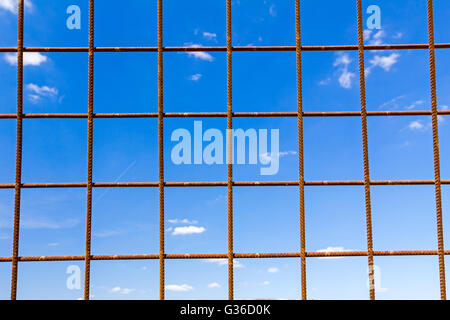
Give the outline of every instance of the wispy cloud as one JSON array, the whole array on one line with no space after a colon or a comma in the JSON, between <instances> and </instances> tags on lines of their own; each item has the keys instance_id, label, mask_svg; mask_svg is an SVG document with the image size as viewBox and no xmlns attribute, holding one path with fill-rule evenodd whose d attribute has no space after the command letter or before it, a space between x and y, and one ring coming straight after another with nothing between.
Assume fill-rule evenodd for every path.
<instances>
[{"instance_id":1,"label":"wispy cloud","mask_svg":"<svg viewBox=\"0 0 450 320\"><path fill-rule=\"evenodd\" d=\"M124 288L122 288L118 286L116 286L110 290L110 293L117 293L125 295L127 295L136 291L136 289Z\"/></svg>"},{"instance_id":2,"label":"wispy cloud","mask_svg":"<svg viewBox=\"0 0 450 320\"><path fill-rule=\"evenodd\" d=\"M291 155L297 155L297 152L295 151L283 151L285 152L273 153L265 153L260 155L260 160L263 164L267 164L270 163L273 158L277 158L279 159L286 156Z\"/></svg>"},{"instance_id":3,"label":"wispy cloud","mask_svg":"<svg viewBox=\"0 0 450 320\"><path fill-rule=\"evenodd\" d=\"M39 86L35 84L31 83L28 83L25 88L28 92L28 98L32 103L36 103L40 102L43 98L47 97L48 98L53 98L57 96L58 95L58 91L57 89L53 87L43 86Z\"/></svg>"},{"instance_id":4,"label":"wispy cloud","mask_svg":"<svg viewBox=\"0 0 450 320\"><path fill-rule=\"evenodd\" d=\"M369 32L371 33L364 34L368 36L367 37L365 40L367 40L370 45L380 45L383 43L383 39L385 35L385 34L384 30L380 30L375 33ZM373 30L368 30L371 31ZM372 35L373 33L373 37Z\"/></svg>"},{"instance_id":5,"label":"wispy cloud","mask_svg":"<svg viewBox=\"0 0 450 320\"><path fill-rule=\"evenodd\" d=\"M196 73L198 74L195 74L189 77L190 80L195 82L199 81L202 77L202 74Z\"/></svg>"},{"instance_id":6,"label":"wispy cloud","mask_svg":"<svg viewBox=\"0 0 450 320\"><path fill-rule=\"evenodd\" d=\"M423 130L425 127L425 125L421 123L423 122L416 120L418 121L413 121L409 123L408 128L411 130L415 131L419 130Z\"/></svg>"},{"instance_id":7,"label":"wispy cloud","mask_svg":"<svg viewBox=\"0 0 450 320\"><path fill-rule=\"evenodd\" d=\"M172 224L198 224L198 221L194 220L190 220L185 218L186 219L168 219L168 222Z\"/></svg>"},{"instance_id":8,"label":"wispy cloud","mask_svg":"<svg viewBox=\"0 0 450 320\"><path fill-rule=\"evenodd\" d=\"M328 248L324 249L317 250L317 252L322 253L339 252L344 252L355 251L350 249L346 249L343 247L326 247ZM342 258L344 257L321 257L318 259L337 259Z\"/></svg>"},{"instance_id":9,"label":"wispy cloud","mask_svg":"<svg viewBox=\"0 0 450 320\"><path fill-rule=\"evenodd\" d=\"M29 217L24 217L21 222L21 227L27 229L63 229L75 227L79 222L77 219L68 219L60 221L57 221L46 218L42 218L38 219Z\"/></svg>"},{"instance_id":10,"label":"wispy cloud","mask_svg":"<svg viewBox=\"0 0 450 320\"><path fill-rule=\"evenodd\" d=\"M398 102L406 97L406 95L401 95L396 97L395 97L388 101L384 103L383 103L381 107L391 107L395 108L400 106L399 105Z\"/></svg>"},{"instance_id":11,"label":"wispy cloud","mask_svg":"<svg viewBox=\"0 0 450 320\"><path fill-rule=\"evenodd\" d=\"M172 235L183 235L200 234L206 231L207 230L203 227L189 226L186 226L182 227L177 227L173 229Z\"/></svg>"},{"instance_id":12,"label":"wispy cloud","mask_svg":"<svg viewBox=\"0 0 450 320\"><path fill-rule=\"evenodd\" d=\"M208 39L209 40L216 40L217 38L217 34L215 33L207 32L203 32L202 34L204 38Z\"/></svg>"},{"instance_id":13,"label":"wispy cloud","mask_svg":"<svg viewBox=\"0 0 450 320\"><path fill-rule=\"evenodd\" d=\"M228 265L228 259L206 259L205 262L210 263L216 264L216 265L220 266L224 266ZM234 259L233 260L233 267L236 268L241 268L245 266L239 262L241 261Z\"/></svg>"},{"instance_id":14,"label":"wispy cloud","mask_svg":"<svg viewBox=\"0 0 450 320\"><path fill-rule=\"evenodd\" d=\"M125 234L127 232L124 230L106 230L102 231L96 232L95 231L94 236L100 238L105 238L117 236Z\"/></svg>"},{"instance_id":15,"label":"wispy cloud","mask_svg":"<svg viewBox=\"0 0 450 320\"><path fill-rule=\"evenodd\" d=\"M414 102L407 107L407 109L413 109L424 104L426 102L423 100L418 100Z\"/></svg>"},{"instance_id":16,"label":"wispy cloud","mask_svg":"<svg viewBox=\"0 0 450 320\"><path fill-rule=\"evenodd\" d=\"M215 288L220 288L222 287L219 283L215 282L208 284L208 288L214 289Z\"/></svg>"},{"instance_id":17,"label":"wispy cloud","mask_svg":"<svg viewBox=\"0 0 450 320\"><path fill-rule=\"evenodd\" d=\"M352 81L355 76L356 76L355 73L349 71L349 65L350 65L352 61L347 53L338 53L337 57L333 64L333 66L338 68L338 73L340 74L338 80L339 84L342 88L349 89L352 87Z\"/></svg>"},{"instance_id":18,"label":"wispy cloud","mask_svg":"<svg viewBox=\"0 0 450 320\"><path fill-rule=\"evenodd\" d=\"M173 285L167 285L166 284L165 289L169 291L180 292L185 292L192 291L195 289L191 286L186 284L181 285L177 285L171 284Z\"/></svg>"},{"instance_id":19,"label":"wispy cloud","mask_svg":"<svg viewBox=\"0 0 450 320\"><path fill-rule=\"evenodd\" d=\"M396 64L398 61L399 56L400 58L400 54L396 53L392 53L391 55L385 56L375 55L370 61L369 59L370 66L365 69L365 76L367 77L371 73L373 68L378 67L382 68L384 71L388 72L391 70L392 66Z\"/></svg>"},{"instance_id":20,"label":"wispy cloud","mask_svg":"<svg viewBox=\"0 0 450 320\"><path fill-rule=\"evenodd\" d=\"M279 271L280 270L276 267L271 267L266 270L270 273L278 273Z\"/></svg>"},{"instance_id":21,"label":"wispy cloud","mask_svg":"<svg viewBox=\"0 0 450 320\"><path fill-rule=\"evenodd\" d=\"M26 66L40 66L40 65L48 60L48 58L40 53L36 52L25 52L23 55L23 65ZM4 56L5 61L12 66L16 66L17 64L17 53L6 53Z\"/></svg>"},{"instance_id":22,"label":"wispy cloud","mask_svg":"<svg viewBox=\"0 0 450 320\"><path fill-rule=\"evenodd\" d=\"M194 51L196 52L187 52L187 55L190 57L201 60L210 62L214 61L214 57L210 54L206 52L198 51ZM197 44L193 44L189 46L191 47L198 48L203 46Z\"/></svg>"},{"instance_id":23,"label":"wispy cloud","mask_svg":"<svg viewBox=\"0 0 450 320\"><path fill-rule=\"evenodd\" d=\"M61 245L57 242L52 242L54 243L49 243L48 246L51 247L55 247Z\"/></svg>"}]
</instances>

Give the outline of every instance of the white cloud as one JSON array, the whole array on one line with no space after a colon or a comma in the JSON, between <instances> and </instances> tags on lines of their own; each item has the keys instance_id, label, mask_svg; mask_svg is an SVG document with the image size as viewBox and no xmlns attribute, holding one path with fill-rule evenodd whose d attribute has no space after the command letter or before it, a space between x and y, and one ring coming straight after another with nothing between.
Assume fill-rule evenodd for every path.
<instances>
[{"instance_id":1,"label":"white cloud","mask_svg":"<svg viewBox=\"0 0 450 320\"><path fill-rule=\"evenodd\" d=\"M216 33L204 32L202 34L204 38L208 39L209 40L216 40L217 36L217 34Z\"/></svg>"},{"instance_id":2,"label":"white cloud","mask_svg":"<svg viewBox=\"0 0 450 320\"><path fill-rule=\"evenodd\" d=\"M382 29L374 34L372 38L369 42L370 45L381 45L383 43L383 39L385 35L385 33Z\"/></svg>"},{"instance_id":3,"label":"white cloud","mask_svg":"<svg viewBox=\"0 0 450 320\"><path fill-rule=\"evenodd\" d=\"M279 271L279 269L275 267L271 267L266 270L270 273L278 273Z\"/></svg>"},{"instance_id":4,"label":"white cloud","mask_svg":"<svg viewBox=\"0 0 450 320\"><path fill-rule=\"evenodd\" d=\"M31 83L26 85L25 89L29 92L28 97L29 100L33 103L37 103L44 97L54 97L58 95L58 91L56 88L45 86L41 86L41 87L35 84Z\"/></svg>"},{"instance_id":5,"label":"white cloud","mask_svg":"<svg viewBox=\"0 0 450 320\"><path fill-rule=\"evenodd\" d=\"M370 38L373 31L374 30L366 29L363 32L363 37L365 41L368 41Z\"/></svg>"},{"instance_id":6,"label":"white cloud","mask_svg":"<svg viewBox=\"0 0 450 320\"><path fill-rule=\"evenodd\" d=\"M392 53L391 55L385 56L376 55L369 61L370 65L370 66L365 69L365 75L368 76L371 72L373 68L378 67L382 68L384 71L389 72L392 66L398 62L398 58L400 57L400 54L396 53Z\"/></svg>"},{"instance_id":7,"label":"white cloud","mask_svg":"<svg viewBox=\"0 0 450 320\"><path fill-rule=\"evenodd\" d=\"M39 87L38 85L31 83L26 85L26 89L30 90L30 91L35 93L39 95L46 96L51 96L56 95L58 94L58 90L55 88L50 87L46 86Z\"/></svg>"},{"instance_id":8,"label":"white cloud","mask_svg":"<svg viewBox=\"0 0 450 320\"><path fill-rule=\"evenodd\" d=\"M273 153L275 154L269 153L265 153L260 155L260 160L262 164L268 164L271 162L272 158L278 158L279 159L286 156L291 155L295 155L298 153L295 151L284 151L286 152Z\"/></svg>"},{"instance_id":9,"label":"white cloud","mask_svg":"<svg viewBox=\"0 0 450 320\"><path fill-rule=\"evenodd\" d=\"M442 110L449 110L449 106L445 105L441 105L439 108Z\"/></svg>"},{"instance_id":10,"label":"white cloud","mask_svg":"<svg viewBox=\"0 0 450 320\"><path fill-rule=\"evenodd\" d=\"M356 76L354 73L350 72L347 70L343 70L338 80L341 87L346 89L350 89L352 85L352 79Z\"/></svg>"},{"instance_id":11,"label":"white cloud","mask_svg":"<svg viewBox=\"0 0 450 320\"><path fill-rule=\"evenodd\" d=\"M18 12L18 1L16 0L0 0L0 9L3 9L8 11L14 14L17 14ZM29 0L25 0L24 5L25 9L32 9L33 6L31 1Z\"/></svg>"},{"instance_id":12,"label":"white cloud","mask_svg":"<svg viewBox=\"0 0 450 320\"><path fill-rule=\"evenodd\" d=\"M412 122L408 125L408 128L411 130L420 130L424 129L424 125L419 121L414 121Z\"/></svg>"},{"instance_id":13,"label":"white cloud","mask_svg":"<svg viewBox=\"0 0 450 320\"><path fill-rule=\"evenodd\" d=\"M194 290L194 289L192 286L185 284L181 285L167 285L165 286L166 290L170 291L179 292L186 292Z\"/></svg>"},{"instance_id":14,"label":"white cloud","mask_svg":"<svg viewBox=\"0 0 450 320\"><path fill-rule=\"evenodd\" d=\"M135 291L136 291L136 289L122 288L118 286L113 288L110 291L110 293L118 293L122 294L127 295Z\"/></svg>"},{"instance_id":15,"label":"white cloud","mask_svg":"<svg viewBox=\"0 0 450 320\"><path fill-rule=\"evenodd\" d=\"M203 227L189 226L185 226L183 227L177 227L173 229L172 235L183 235L196 234L200 234L206 231L207 230Z\"/></svg>"},{"instance_id":16,"label":"white cloud","mask_svg":"<svg viewBox=\"0 0 450 320\"><path fill-rule=\"evenodd\" d=\"M210 283L208 286L208 288L221 288L221 285L219 283L215 282L214 283Z\"/></svg>"},{"instance_id":17,"label":"white cloud","mask_svg":"<svg viewBox=\"0 0 450 320\"><path fill-rule=\"evenodd\" d=\"M168 222L174 224L196 224L199 222L195 220L191 220L184 218L186 219L169 219Z\"/></svg>"},{"instance_id":18,"label":"white cloud","mask_svg":"<svg viewBox=\"0 0 450 320\"><path fill-rule=\"evenodd\" d=\"M390 71L391 67L398 62L398 59L401 55L397 53L393 53L388 56L380 56L376 55L372 60L370 60L371 65L376 66L378 66L382 68L386 71Z\"/></svg>"},{"instance_id":19,"label":"white cloud","mask_svg":"<svg viewBox=\"0 0 450 320\"><path fill-rule=\"evenodd\" d=\"M196 81L195 82L200 80L202 76L202 74L195 74L189 77L191 78L188 78L192 81Z\"/></svg>"},{"instance_id":20,"label":"white cloud","mask_svg":"<svg viewBox=\"0 0 450 320\"><path fill-rule=\"evenodd\" d=\"M187 52L188 56L193 58L210 62L214 61L214 59L212 55L206 52L203 52L200 51L196 52ZM200 47L202 46L197 44L193 44L189 46L192 47L196 47L194 48Z\"/></svg>"},{"instance_id":21,"label":"white cloud","mask_svg":"<svg viewBox=\"0 0 450 320\"><path fill-rule=\"evenodd\" d=\"M265 286L270 284L270 282L269 281L265 281L261 284L264 285L265 285Z\"/></svg>"},{"instance_id":22,"label":"white cloud","mask_svg":"<svg viewBox=\"0 0 450 320\"><path fill-rule=\"evenodd\" d=\"M343 53L339 54L338 55L334 63L333 62L333 66L339 66L344 65L342 66L347 66L351 63L351 59L350 59L348 54L341 54Z\"/></svg>"},{"instance_id":23,"label":"white cloud","mask_svg":"<svg viewBox=\"0 0 450 320\"><path fill-rule=\"evenodd\" d=\"M350 249L346 249L343 247L328 247L325 249L321 249L316 251L320 253L338 252L345 252L354 251ZM336 259L341 258L343 257L321 257L318 259Z\"/></svg>"},{"instance_id":24,"label":"white cloud","mask_svg":"<svg viewBox=\"0 0 450 320\"><path fill-rule=\"evenodd\" d=\"M340 77L339 75L338 81L341 87L346 89L350 89L352 85L352 79L356 76L355 73L350 72L348 68L351 63L351 59L350 59L348 54L344 53L343 55L342 53L338 55L333 65L334 67L338 67L339 69Z\"/></svg>"},{"instance_id":25,"label":"white cloud","mask_svg":"<svg viewBox=\"0 0 450 320\"><path fill-rule=\"evenodd\" d=\"M228 259L206 259L205 262L209 263L213 263L218 265L219 266L224 266L228 265ZM233 259L233 267L236 268L241 268L245 266L238 261L239 260Z\"/></svg>"},{"instance_id":26,"label":"white cloud","mask_svg":"<svg viewBox=\"0 0 450 320\"><path fill-rule=\"evenodd\" d=\"M41 54L37 52L25 52L23 55L23 65L26 66L38 66L47 61L48 59L46 56ZM17 65L17 53L6 53L4 57L5 61L9 64L13 66Z\"/></svg>"}]
</instances>

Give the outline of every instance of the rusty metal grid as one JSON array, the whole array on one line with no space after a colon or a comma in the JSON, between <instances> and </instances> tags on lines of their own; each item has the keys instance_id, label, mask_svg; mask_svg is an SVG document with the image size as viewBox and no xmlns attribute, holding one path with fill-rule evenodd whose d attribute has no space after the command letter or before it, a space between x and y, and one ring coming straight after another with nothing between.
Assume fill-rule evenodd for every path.
<instances>
[{"instance_id":1,"label":"rusty metal grid","mask_svg":"<svg viewBox=\"0 0 450 320\"><path fill-rule=\"evenodd\" d=\"M450 49L450 43L434 44L433 1L427 0L428 33L429 39L428 44L374 45L364 45L363 40L362 0L356 0L358 45L322 46L301 46L300 0L295 0L296 46L258 46L240 47L232 45L231 14L231 0L226 0L226 25L227 47L163 47L163 0L158 0L157 21L158 47L94 47L94 0L89 0L89 47L24 47L24 0L18 0L18 47L2 47L0 52L17 52L17 114L0 114L0 119L16 119L17 124L16 171L14 184L0 184L0 189L15 189L13 245L12 257L0 257L0 262L12 262L11 285L11 299L15 300L17 296L17 278L19 262L42 261L85 261L84 299L89 300L90 278L90 262L94 260L160 260L160 299L164 301L165 285L165 259L196 259L219 258L228 259L228 299L234 300L233 259L300 258L301 288L301 299L307 299L306 284L306 259L312 257L368 257L369 294L371 300L375 299L373 263L374 256L438 256L439 262L440 292L441 299L446 300L445 265L444 256L450 254L450 250L444 250L442 215L441 185L450 185L450 180L441 180L440 171L438 124L438 115L450 115L450 110L442 111L437 110L435 49ZM227 128L232 130L234 117L298 117L298 129L299 181L247 181L233 181L233 165L228 164L228 181L220 182L168 182L164 181L163 134L164 118L227 118ZM106 187L153 187L159 189L159 253L134 255L91 255L92 189ZM21 190L32 188L87 188L86 223L86 244L85 255L73 256L19 256L19 239ZM279 253L235 253L233 247L233 187L288 186L299 187L300 219L300 251ZM217 254L166 254L164 242L164 190L168 187L228 187L228 252ZM437 236L437 250L377 251L373 249L370 188L382 185L435 185ZM23 119L46 119L88 119L88 163L87 181L82 183L21 183ZM158 118L159 182L94 182L92 178L93 152L93 122L99 118ZM370 179L367 127L367 117L384 117L387 116L432 116L435 180L374 181ZM89 56L89 75L88 114L23 114L23 56L24 52L87 52ZM423 50L428 48L430 61L431 110L413 111L366 111L364 66L364 52L370 50L401 50L405 49ZM315 186L365 186L367 250L346 252L307 252L305 240L305 188ZM232 52L296 51L298 112L233 112L232 95ZM158 56L158 113L94 113L94 52L155 52ZM163 58L165 52L189 52L194 51L227 52L227 112L201 113L165 113L163 106ZM361 117L364 181L304 181L304 170L303 121L305 117ZM361 112L303 112L302 93L302 51L346 51L358 51L359 63Z\"/></svg>"}]
</instances>

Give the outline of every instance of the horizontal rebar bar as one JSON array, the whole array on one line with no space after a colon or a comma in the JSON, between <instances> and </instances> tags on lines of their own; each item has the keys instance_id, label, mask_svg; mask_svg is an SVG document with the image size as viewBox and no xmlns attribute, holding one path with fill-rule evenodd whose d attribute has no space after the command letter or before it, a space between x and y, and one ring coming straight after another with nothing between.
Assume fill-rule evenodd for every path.
<instances>
[{"instance_id":1,"label":"horizontal rebar bar","mask_svg":"<svg viewBox=\"0 0 450 320\"><path fill-rule=\"evenodd\" d=\"M238 52L296 52L297 46L233 46L231 51ZM227 46L218 46L214 47L208 46L180 46L178 47L163 47L163 52L227 52ZM428 44L387 44L383 45L368 45L364 46L364 50L399 50L422 49L428 49ZM143 46L141 47L94 47L94 52L158 52L158 46ZM89 47L24 47L24 52L89 52ZM330 45L328 46L302 46L301 51L358 51L358 45ZM17 52L17 47L0 47L0 52ZM435 49L446 49L450 48L450 43L441 43L435 45Z\"/></svg>"},{"instance_id":2,"label":"horizontal rebar bar","mask_svg":"<svg viewBox=\"0 0 450 320\"><path fill-rule=\"evenodd\" d=\"M159 182L98 182L93 184L93 187L98 188L120 188L153 187L159 187ZM299 186L299 181L234 181L232 186L241 187L276 186ZM25 183L21 184L21 188L26 189L68 188L87 188L87 183ZM435 185L435 180L375 180L370 182L370 184L375 186L424 185ZM229 184L225 181L221 182L165 182L164 187L225 187ZM364 181L305 181L305 186L364 186ZM15 189L15 184L0 184L0 189ZM441 184L446 185L450 185L450 180L441 180Z\"/></svg>"},{"instance_id":3,"label":"horizontal rebar bar","mask_svg":"<svg viewBox=\"0 0 450 320\"><path fill-rule=\"evenodd\" d=\"M46 113L42 114L34 113L24 114L22 118L27 119L87 119L89 114L81 113ZM227 118L227 112L177 112L175 113L164 113L163 116L167 118ZM432 110L406 110L404 111L368 111L366 116L376 116L380 117L385 116L432 116ZM251 118L256 117L298 117L298 112L233 112L233 117L247 117ZM158 118L158 113L98 113L93 115L94 118L104 119L115 118ZM303 117L361 117L361 111L340 111L336 112L332 111L330 112L304 112ZM0 119L17 119L17 114L0 114ZM450 115L450 110L442 110L438 111L438 115Z\"/></svg>"},{"instance_id":4,"label":"horizontal rebar bar","mask_svg":"<svg viewBox=\"0 0 450 320\"><path fill-rule=\"evenodd\" d=\"M159 254L134 254L130 255L92 255L91 260L103 261L108 260L156 260L160 258ZM74 256L24 256L18 258L20 262L33 262L72 261L84 261L85 255L76 255ZM292 253L234 253L234 258L241 259L278 258L300 258L300 252L294 252ZM392 250L388 251L374 251L374 256L427 256L439 254L437 250ZM362 257L368 255L367 251L338 251L334 252L306 252L306 257L313 258L340 257ZM189 254L165 254L165 259L179 260L188 259L227 259L228 254L216 254L212 253L196 254ZM13 257L0 257L0 262L11 262ZM444 255L450 255L450 250L446 250Z\"/></svg>"}]
</instances>

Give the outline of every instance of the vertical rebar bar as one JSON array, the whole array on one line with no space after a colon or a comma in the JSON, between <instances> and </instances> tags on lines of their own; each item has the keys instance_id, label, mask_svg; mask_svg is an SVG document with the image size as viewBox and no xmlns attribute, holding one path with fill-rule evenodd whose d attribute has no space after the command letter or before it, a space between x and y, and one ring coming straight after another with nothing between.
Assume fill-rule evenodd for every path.
<instances>
[{"instance_id":1,"label":"vertical rebar bar","mask_svg":"<svg viewBox=\"0 0 450 320\"><path fill-rule=\"evenodd\" d=\"M89 301L90 295L90 275L91 253L91 235L92 213L93 168L93 139L94 103L93 99L94 91L94 0L89 0L89 55L88 88L88 129L87 172L87 196L86 219L86 237L85 260L85 266L84 299Z\"/></svg>"},{"instance_id":2,"label":"vertical rebar bar","mask_svg":"<svg viewBox=\"0 0 450 320\"><path fill-rule=\"evenodd\" d=\"M358 38L359 73L360 83L361 112L362 134L363 150L364 172L365 201L366 209L366 228L367 236L368 258L368 269L370 297L371 301L375 299L374 265L373 250L372 224L371 205L370 184L369 163L368 140L367 118L366 101L365 73L364 52L363 24L362 5L362 0L357 0L357 16Z\"/></svg>"},{"instance_id":3,"label":"vertical rebar bar","mask_svg":"<svg viewBox=\"0 0 450 320\"><path fill-rule=\"evenodd\" d=\"M23 44L24 32L24 0L19 0L18 5L18 35L17 58L17 101L16 146L15 192L14 213L13 242L11 288L11 300L16 300L17 296L17 283L18 267L19 245L20 216L21 194L22 149L23 135L23 52L24 48Z\"/></svg>"},{"instance_id":4,"label":"vertical rebar bar","mask_svg":"<svg viewBox=\"0 0 450 320\"><path fill-rule=\"evenodd\" d=\"M445 259L443 235L442 206L441 189L440 166L439 138L438 125L439 120L438 117L436 81L435 52L434 27L433 6L433 0L427 0L428 26L429 48L430 74L431 101L432 113L433 146L434 156L435 186L436 209L437 221L438 248L439 258L440 290L441 299L446 301L445 263Z\"/></svg>"},{"instance_id":5,"label":"vertical rebar bar","mask_svg":"<svg viewBox=\"0 0 450 320\"><path fill-rule=\"evenodd\" d=\"M165 246L164 213L164 166L163 125L164 118L163 107L163 19L163 0L158 0L158 6L157 10L158 18L157 22L158 26L157 30L158 34L158 124L159 168L159 223L160 231L159 229L160 241L159 250L160 272L160 300L165 300Z\"/></svg>"},{"instance_id":6,"label":"vertical rebar bar","mask_svg":"<svg viewBox=\"0 0 450 320\"><path fill-rule=\"evenodd\" d=\"M227 51L227 138L227 157L228 181L227 185L228 189L228 278L229 300L234 300L234 263L233 248L234 244L233 233L233 158L233 140L232 129L233 125L232 90L232 22L231 18L232 12L232 7L231 0L226 0L226 17Z\"/></svg>"},{"instance_id":7,"label":"vertical rebar bar","mask_svg":"<svg viewBox=\"0 0 450 320\"><path fill-rule=\"evenodd\" d=\"M305 225L305 189L304 166L304 148L303 117L302 83L302 59L301 36L301 21L300 0L296 0L295 5L296 42L297 76L297 96L298 118L298 145L299 167L299 190L300 212L300 235L301 257L301 295L303 300L307 299L306 267L306 248Z\"/></svg>"}]
</instances>

